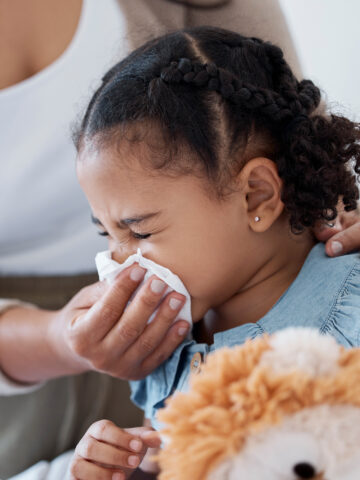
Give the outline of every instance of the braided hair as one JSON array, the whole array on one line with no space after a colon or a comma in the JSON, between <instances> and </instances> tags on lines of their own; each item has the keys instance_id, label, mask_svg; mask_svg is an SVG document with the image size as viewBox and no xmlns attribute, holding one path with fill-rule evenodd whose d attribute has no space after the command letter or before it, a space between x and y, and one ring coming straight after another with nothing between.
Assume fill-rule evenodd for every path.
<instances>
[{"instance_id":1,"label":"braided hair","mask_svg":"<svg viewBox=\"0 0 360 480\"><path fill-rule=\"evenodd\" d=\"M216 193L221 196L231 189L231 181L249 159L264 155L274 161L283 182L282 197L293 231L300 232L320 219L331 221L337 216L337 204L341 199L347 211L355 209L359 197L355 175L360 173L359 125L342 116L320 113L321 91L309 80L298 81L287 64L279 47L256 38L249 38L223 29L212 27L198 27L174 32L148 42L112 68L104 77L101 85L94 95L74 137L78 150L85 139L89 139L100 144L123 138L136 125L155 125L164 140L166 154L159 155L160 163L153 159L153 167L185 173L200 168L207 176ZM197 155L173 155L180 145ZM139 134L134 134L135 141L139 141Z\"/></svg>"}]
</instances>

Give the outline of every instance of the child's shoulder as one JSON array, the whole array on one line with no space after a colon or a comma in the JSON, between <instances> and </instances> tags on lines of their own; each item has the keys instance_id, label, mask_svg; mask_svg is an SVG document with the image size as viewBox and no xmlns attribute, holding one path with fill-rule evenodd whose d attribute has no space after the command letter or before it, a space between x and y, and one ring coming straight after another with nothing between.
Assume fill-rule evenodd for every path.
<instances>
[{"instance_id":1,"label":"child's shoulder","mask_svg":"<svg viewBox=\"0 0 360 480\"><path fill-rule=\"evenodd\" d=\"M333 258L328 257L325 252L324 244L317 244L311 251L298 276L284 296L279 302L279 311L282 322L282 327L296 325L317 328L323 333L332 334L343 346L360 346L360 253L355 253Z\"/></svg>"},{"instance_id":2,"label":"child's shoulder","mask_svg":"<svg viewBox=\"0 0 360 480\"><path fill-rule=\"evenodd\" d=\"M325 333L330 334L336 338L338 342L347 347L360 347L360 254L358 252L331 259L330 265L333 265L334 273L337 273L338 277L334 284L336 288L334 292L333 305L321 329Z\"/></svg>"},{"instance_id":3,"label":"child's shoulder","mask_svg":"<svg viewBox=\"0 0 360 480\"><path fill-rule=\"evenodd\" d=\"M254 338L265 333L273 333L281 328L299 326L316 328L323 333L333 335L339 343L345 346L360 346L360 254L356 253L334 258L327 257L323 244L317 244L311 251L296 279L270 311L255 324L246 324L215 334L214 339L214 347L239 345L249 338ZM143 380L130 382L133 402L144 410L146 417L151 419L156 427L156 414L158 409L163 407L165 399L181 385L181 380L189 374L191 361L195 351L206 355L211 348L204 344L198 344L193 340L186 339L175 351L171 357Z\"/></svg>"},{"instance_id":4,"label":"child's shoulder","mask_svg":"<svg viewBox=\"0 0 360 480\"><path fill-rule=\"evenodd\" d=\"M356 252L349 254L336 257L329 257L325 251L325 245L322 243L318 243L311 250L306 260L300 273L304 276L303 280L309 284L324 280L324 275L326 275L326 284L330 282L335 288L342 284L345 281L349 274L356 274L360 267L360 253Z\"/></svg>"},{"instance_id":5,"label":"child's shoulder","mask_svg":"<svg viewBox=\"0 0 360 480\"><path fill-rule=\"evenodd\" d=\"M310 253L306 262L303 267L304 273L303 283L308 284L308 289L313 291L314 302L327 300L332 307L341 304L345 298L351 299L357 304L360 297L360 253L358 252L337 257L331 258L326 255L324 244L317 244Z\"/></svg>"}]
</instances>

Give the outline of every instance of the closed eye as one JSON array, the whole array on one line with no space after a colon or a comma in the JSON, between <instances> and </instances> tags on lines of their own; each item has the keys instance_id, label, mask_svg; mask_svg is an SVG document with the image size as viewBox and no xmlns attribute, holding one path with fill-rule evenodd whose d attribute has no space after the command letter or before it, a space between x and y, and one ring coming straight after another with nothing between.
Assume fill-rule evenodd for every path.
<instances>
[{"instance_id":1,"label":"closed eye","mask_svg":"<svg viewBox=\"0 0 360 480\"><path fill-rule=\"evenodd\" d=\"M150 234L142 234L134 232L131 232L133 237L140 240L148 238L152 235ZM101 236L109 236L108 232L104 231L98 231L98 234Z\"/></svg>"},{"instance_id":2,"label":"closed eye","mask_svg":"<svg viewBox=\"0 0 360 480\"><path fill-rule=\"evenodd\" d=\"M150 237L152 235L150 234L143 234L132 232L132 236L137 239L145 239Z\"/></svg>"}]
</instances>

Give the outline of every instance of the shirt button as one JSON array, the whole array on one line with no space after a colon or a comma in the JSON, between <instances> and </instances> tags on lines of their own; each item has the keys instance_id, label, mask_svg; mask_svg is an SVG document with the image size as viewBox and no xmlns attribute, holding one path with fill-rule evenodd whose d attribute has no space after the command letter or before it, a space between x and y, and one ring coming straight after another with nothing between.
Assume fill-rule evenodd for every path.
<instances>
[{"instance_id":1,"label":"shirt button","mask_svg":"<svg viewBox=\"0 0 360 480\"><path fill-rule=\"evenodd\" d=\"M200 352L197 352L193 355L190 366L191 373L198 374L196 373L200 373L201 368L202 358Z\"/></svg>"}]
</instances>

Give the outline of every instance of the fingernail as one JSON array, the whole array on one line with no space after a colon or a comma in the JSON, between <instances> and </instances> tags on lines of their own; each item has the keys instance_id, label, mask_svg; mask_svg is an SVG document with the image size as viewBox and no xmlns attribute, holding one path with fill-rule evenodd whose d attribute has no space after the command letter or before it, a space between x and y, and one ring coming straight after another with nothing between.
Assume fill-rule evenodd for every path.
<instances>
[{"instance_id":1,"label":"fingernail","mask_svg":"<svg viewBox=\"0 0 360 480\"><path fill-rule=\"evenodd\" d=\"M120 473L113 473L112 478L112 480L123 480L123 475Z\"/></svg>"},{"instance_id":2,"label":"fingernail","mask_svg":"<svg viewBox=\"0 0 360 480\"><path fill-rule=\"evenodd\" d=\"M141 442L138 440L132 440L129 445L130 445L130 448L135 451L140 451L142 447L142 442Z\"/></svg>"},{"instance_id":3,"label":"fingernail","mask_svg":"<svg viewBox=\"0 0 360 480\"><path fill-rule=\"evenodd\" d=\"M159 437L159 435L157 431L149 431L141 434L141 436L144 440L145 442L149 442L153 443L159 441L159 442L161 441Z\"/></svg>"},{"instance_id":4,"label":"fingernail","mask_svg":"<svg viewBox=\"0 0 360 480\"><path fill-rule=\"evenodd\" d=\"M144 276L146 270L138 266L136 266L131 270L130 277L133 281L140 281Z\"/></svg>"},{"instance_id":5,"label":"fingernail","mask_svg":"<svg viewBox=\"0 0 360 480\"><path fill-rule=\"evenodd\" d=\"M171 298L169 302L169 305L172 310L177 310L181 304L182 302L182 301L176 298Z\"/></svg>"},{"instance_id":6,"label":"fingernail","mask_svg":"<svg viewBox=\"0 0 360 480\"><path fill-rule=\"evenodd\" d=\"M178 330L178 334L179 336L183 336L187 333L188 329L188 327L180 327Z\"/></svg>"},{"instance_id":7,"label":"fingernail","mask_svg":"<svg viewBox=\"0 0 360 480\"><path fill-rule=\"evenodd\" d=\"M343 250L343 246L340 242L336 241L333 241L331 244L331 249L333 254L336 255L340 254Z\"/></svg>"},{"instance_id":8,"label":"fingernail","mask_svg":"<svg viewBox=\"0 0 360 480\"><path fill-rule=\"evenodd\" d=\"M130 466L134 466L134 467L138 465L139 461L139 460L137 456L129 456L128 459L128 463Z\"/></svg>"},{"instance_id":9,"label":"fingernail","mask_svg":"<svg viewBox=\"0 0 360 480\"><path fill-rule=\"evenodd\" d=\"M153 279L151 283L151 289L153 292L154 293L158 294L162 292L165 286L165 283L162 281L158 279Z\"/></svg>"}]
</instances>

